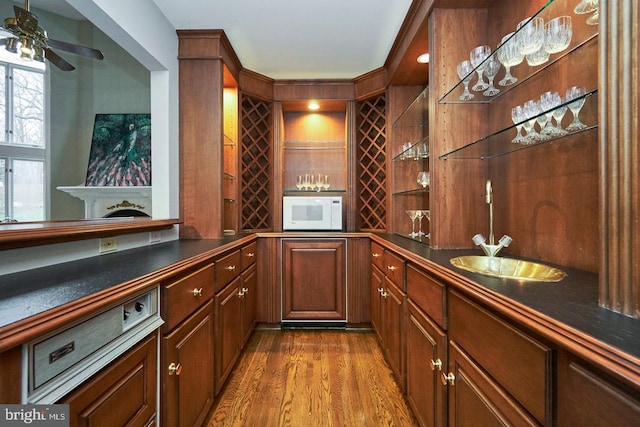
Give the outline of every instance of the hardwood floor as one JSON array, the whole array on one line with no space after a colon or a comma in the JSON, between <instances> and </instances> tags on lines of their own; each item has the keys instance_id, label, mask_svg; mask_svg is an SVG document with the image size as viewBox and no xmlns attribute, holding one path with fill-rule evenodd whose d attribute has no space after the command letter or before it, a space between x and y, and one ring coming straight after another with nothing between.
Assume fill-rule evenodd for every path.
<instances>
[{"instance_id":1,"label":"hardwood floor","mask_svg":"<svg viewBox=\"0 0 640 427\"><path fill-rule=\"evenodd\" d=\"M236 366L211 415L208 426L255 426L260 427L283 426L323 426L413 426L417 425L399 386L384 359L373 332L323 330L319 331L301 330L269 331L260 330L254 333Z\"/></svg>"}]
</instances>

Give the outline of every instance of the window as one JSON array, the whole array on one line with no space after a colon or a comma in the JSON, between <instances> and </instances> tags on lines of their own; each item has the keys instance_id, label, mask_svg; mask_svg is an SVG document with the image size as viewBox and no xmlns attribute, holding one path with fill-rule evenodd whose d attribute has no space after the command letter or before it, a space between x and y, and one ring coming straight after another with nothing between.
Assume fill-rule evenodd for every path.
<instances>
[{"instance_id":1,"label":"window","mask_svg":"<svg viewBox=\"0 0 640 427\"><path fill-rule=\"evenodd\" d=\"M45 109L45 64L38 62L23 62L15 55L0 48L0 220L40 221L45 219L45 190L46 186L45 171L46 154Z\"/></svg>"}]
</instances>

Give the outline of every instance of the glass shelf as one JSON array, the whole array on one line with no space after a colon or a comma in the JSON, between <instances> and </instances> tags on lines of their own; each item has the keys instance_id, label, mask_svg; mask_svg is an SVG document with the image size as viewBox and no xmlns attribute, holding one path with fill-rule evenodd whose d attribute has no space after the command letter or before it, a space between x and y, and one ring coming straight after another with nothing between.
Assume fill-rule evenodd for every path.
<instances>
[{"instance_id":1,"label":"glass shelf","mask_svg":"<svg viewBox=\"0 0 640 427\"><path fill-rule=\"evenodd\" d=\"M393 128L406 127L425 127L428 123L428 105L429 101L428 90L428 86L420 93L395 121L392 126Z\"/></svg>"},{"instance_id":2,"label":"glass shelf","mask_svg":"<svg viewBox=\"0 0 640 427\"><path fill-rule=\"evenodd\" d=\"M566 55L577 49L598 35L599 25L586 25L586 19L591 15L578 15L573 12L573 5L570 11L564 10L567 6L566 2L558 0L549 0L530 18L542 17L546 22L559 16L571 14L572 22L572 39L570 45L561 52L550 55L550 59L541 66L528 66L526 59L520 64L511 68L512 75L518 78L518 83L505 87L498 84L504 74L504 69L503 65L493 83L500 91L497 95L490 97L484 96L482 92L470 91L475 97L470 100L460 100L459 96L463 93L464 87L462 80L456 80L456 84L440 98L439 103L463 104L480 103L490 103L499 98L506 93ZM477 69L490 59L488 57L467 75L474 75L469 84L469 89L477 80ZM497 54L504 45L514 38L517 30L513 35L499 45L492 53ZM456 70L452 70L455 74L457 76Z\"/></svg>"},{"instance_id":3,"label":"glass shelf","mask_svg":"<svg viewBox=\"0 0 640 427\"><path fill-rule=\"evenodd\" d=\"M342 150L346 148L346 142L343 140L338 140L334 141L284 141L284 149L287 150Z\"/></svg>"},{"instance_id":4,"label":"glass shelf","mask_svg":"<svg viewBox=\"0 0 640 427\"><path fill-rule=\"evenodd\" d=\"M329 188L331 189L317 191L319 190L307 190L289 189L283 190L283 194L308 194L329 193L347 193L346 189L333 189Z\"/></svg>"},{"instance_id":5,"label":"glass shelf","mask_svg":"<svg viewBox=\"0 0 640 427\"><path fill-rule=\"evenodd\" d=\"M419 195L424 194L429 192L429 188L428 186L425 188L419 188L401 191L392 193L393 196L412 195Z\"/></svg>"},{"instance_id":6,"label":"glass shelf","mask_svg":"<svg viewBox=\"0 0 640 427\"><path fill-rule=\"evenodd\" d=\"M429 138L427 136L414 143L410 143L410 147L407 147L398 154L392 158L392 161L416 160L425 159L429 158L428 146L429 148L428 142ZM413 153L413 149L422 143L426 144L427 150L426 155L423 151L417 159Z\"/></svg>"},{"instance_id":7,"label":"glass shelf","mask_svg":"<svg viewBox=\"0 0 640 427\"><path fill-rule=\"evenodd\" d=\"M597 96L597 88L588 92L584 95L573 100L565 102L555 109L545 111L535 117L540 117L549 112L570 104L579 99L586 100L579 114L580 119L587 127L575 131L571 131L566 134L529 144L515 143L511 140L517 135L517 127L526 122L524 121L513 125L452 151L439 156L440 159L490 159L516 151L536 146L568 136L593 129L597 127L597 113L598 109ZM573 118L572 114L568 108L562 120L568 124Z\"/></svg>"}]
</instances>

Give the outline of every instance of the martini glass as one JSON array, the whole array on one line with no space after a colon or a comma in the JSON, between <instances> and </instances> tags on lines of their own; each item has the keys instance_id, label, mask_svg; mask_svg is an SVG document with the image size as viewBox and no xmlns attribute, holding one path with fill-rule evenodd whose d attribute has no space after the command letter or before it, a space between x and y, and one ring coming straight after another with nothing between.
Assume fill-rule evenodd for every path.
<instances>
[{"instance_id":1,"label":"martini glass","mask_svg":"<svg viewBox=\"0 0 640 427\"><path fill-rule=\"evenodd\" d=\"M422 230L422 219L424 216L424 210L418 210L417 213L417 217L419 221L419 229L418 234L417 232L418 237L424 236L425 234Z\"/></svg>"},{"instance_id":2,"label":"martini glass","mask_svg":"<svg viewBox=\"0 0 640 427\"><path fill-rule=\"evenodd\" d=\"M430 222L430 210L422 210L422 212L425 218ZM425 234L424 234L426 238L429 238L430 240L430 232Z\"/></svg>"},{"instance_id":3,"label":"martini glass","mask_svg":"<svg viewBox=\"0 0 640 427\"><path fill-rule=\"evenodd\" d=\"M415 221L417 218L418 214L418 210L406 210L406 212L409 217L412 221L412 232L408 235L411 237L415 237L418 235L415 231Z\"/></svg>"}]
</instances>

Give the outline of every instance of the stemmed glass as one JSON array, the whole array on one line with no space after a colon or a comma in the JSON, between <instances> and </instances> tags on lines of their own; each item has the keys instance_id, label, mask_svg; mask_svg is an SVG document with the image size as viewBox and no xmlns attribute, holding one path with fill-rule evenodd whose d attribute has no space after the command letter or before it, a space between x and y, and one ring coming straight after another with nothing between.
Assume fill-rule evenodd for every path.
<instances>
[{"instance_id":1,"label":"stemmed glass","mask_svg":"<svg viewBox=\"0 0 640 427\"><path fill-rule=\"evenodd\" d=\"M512 108L512 120L516 126L517 131L517 135L512 140L513 143L525 142L525 138L522 134L521 131L523 127L523 122L527 119L524 112L524 108L521 106L517 106Z\"/></svg>"},{"instance_id":2,"label":"stemmed glass","mask_svg":"<svg viewBox=\"0 0 640 427\"><path fill-rule=\"evenodd\" d=\"M309 188L309 174L305 174L303 180L303 188L306 190L310 189Z\"/></svg>"},{"instance_id":3,"label":"stemmed glass","mask_svg":"<svg viewBox=\"0 0 640 427\"><path fill-rule=\"evenodd\" d=\"M327 190L330 188L329 175L326 175L325 173L324 178L323 187L326 191Z\"/></svg>"},{"instance_id":4,"label":"stemmed glass","mask_svg":"<svg viewBox=\"0 0 640 427\"><path fill-rule=\"evenodd\" d=\"M554 110L559 104L558 100L551 91L547 91L541 95L540 100L540 104L541 110L545 111L545 125L541 129L540 134L549 138L558 135L556 127L553 126L552 121Z\"/></svg>"},{"instance_id":5,"label":"stemmed glass","mask_svg":"<svg viewBox=\"0 0 640 427\"><path fill-rule=\"evenodd\" d=\"M585 14L593 12L599 9L599 1L597 0L582 0L575 6L574 11L574 13L579 14Z\"/></svg>"},{"instance_id":6,"label":"stemmed glass","mask_svg":"<svg viewBox=\"0 0 640 427\"><path fill-rule=\"evenodd\" d=\"M421 185L424 189L425 188L430 185L430 177L429 172L426 171L422 171L418 173L417 179L417 183Z\"/></svg>"},{"instance_id":7,"label":"stemmed glass","mask_svg":"<svg viewBox=\"0 0 640 427\"><path fill-rule=\"evenodd\" d=\"M315 182L315 178L313 174L312 173L309 177L309 188L311 191L315 190L316 186Z\"/></svg>"},{"instance_id":8,"label":"stemmed glass","mask_svg":"<svg viewBox=\"0 0 640 427\"><path fill-rule=\"evenodd\" d=\"M469 91L468 86L473 76L472 72L473 68L469 60L464 60L457 65L457 72L459 77L462 81L464 86L464 90L463 94L458 98L461 100L470 100L475 96Z\"/></svg>"},{"instance_id":9,"label":"stemmed glass","mask_svg":"<svg viewBox=\"0 0 640 427\"><path fill-rule=\"evenodd\" d=\"M584 96L586 92L584 87L579 87L575 86L568 89L566 93L566 101L570 101L575 99L580 98L568 104L568 108L570 109L572 113L574 118L571 124L567 126L566 130L571 131L575 131L583 129L588 127L579 120L578 115L585 102Z\"/></svg>"},{"instance_id":10,"label":"stemmed glass","mask_svg":"<svg viewBox=\"0 0 640 427\"><path fill-rule=\"evenodd\" d=\"M599 23L599 9L596 9L594 13L590 16L587 18L586 23L589 25L598 25Z\"/></svg>"},{"instance_id":11,"label":"stemmed glass","mask_svg":"<svg viewBox=\"0 0 640 427\"><path fill-rule=\"evenodd\" d=\"M535 130L536 117L540 112L540 108L539 103L533 100L525 101L524 108L525 115L528 121L524 123L524 127L527 134L523 143L528 144L532 144L536 142L540 141L541 138L539 133Z\"/></svg>"},{"instance_id":12,"label":"stemmed glass","mask_svg":"<svg viewBox=\"0 0 640 427\"><path fill-rule=\"evenodd\" d=\"M562 120L567 110L567 105L560 105L564 103L561 96L557 91L553 93L554 102L557 107L553 111L553 118L556 124L555 131L556 135L566 135L568 132L562 128Z\"/></svg>"},{"instance_id":13,"label":"stemmed glass","mask_svg":"<svg viewBox=\"0 0 640 427\"><path fill-rule=\"evenodd\" d=\"M417 219L418 211L419 210L406 210L405 212L407 213L409 217L412 221L412 232L408 235L411 237L415 237L418 235L415 231L415 220Z\"/></svg>"},{"instance_id":14,"label":"stemmed glass","mask_svg":"<svg viewBox=\"0 0 640 427\"><path fill-rule=\"evenodd\" d=\"M545 50L550 54L561 52L569 46L572 36L572 22L570 16L560 16L549 21L545 25Z\"/></svg>"},{"instance_id":15,"label":"stemmed glass","mask_svg":"<svg viewBox=\"0 0 640 427\"><path fill-rule=\"evenodd\" d=\"M430 222L430 210L423 210L421 211L424 217ZM428 233L423 233L424 236L428 238L430 238L430 232ZM420 231L421 229L421 222L420 224Z\"/></svg>"},{"instance_id":16,"label":"stemmed glass","mask_svg":"<svg viewBox=\"0 0 640 427\"><path fill-rule=\"evenodd\" d=\"M489 86L483 93L483 95L488 96L495 96L501 91L493 86L494 79L498 72L501 66L500 62L495 58L495 55L491 55L491 57L487 61L485 67L485 74L487 75L489 82Z\"/></svg>"},{"instance_id":17,"label":"stemmed glass","mask_svg":"<svg viewBox=\"0 0 640 427\"><path fill-rule=\"evenodd\" d=\"M482 77L486 64L483 64L483 62L491 53L491 47L484 45L474 48L470 53L470 61L473 67L475 68L478 75L478 81L472 88L472 90L477 91L484 91L489 87Z\"/></svg>"},{"instance_id":18,"label":"stemmed glass","mask_svg":"<svg viewBox=\"0 0 640 427\"><path fill-rule=\"evenodd\" d=\"M504 78L498 82L500 86L508 86L515 83L519 80L511 75L510 68L520 64L524 59L524 55L520 53L519 49L512 32L503 37L501 43L503 44L497 53L497 58L505 68L506 72Z\"/></svg>"},{"instance_id":19,"label":"stemmed glass","mask_svg":"<svg viewBox=\"0 0 640 427\"><path fill-rule=\"evenodd\" d=\"M529 66L538 66L543 64L549 60L549 54L544 44L536 52L532 53L526 55L526 61Z\"/></svg>"},{"instance_id":20,"label":"stemmed glass","mask_svg":"<svg viewBox=\"0 0 640 427\"><path fill-rule=\"evenodd\" d=\"M303 184L303 179L301 175L298 175L296 181L296 187L299 191L300 190L302 189L304 185Z\"/></svg>"},{"instance_id":21,"label":"stemmed glass","mask_svg":"<svg viewBox=\"0 0 640 427\"><path fill-rule=\"evenodd\" d=\"M419 221L419 230L417 234L418 237L422 236L425 234L422 230L422 219L424 216L424 211L422 210L417 210L417 217Z\"/></svg>"},{"instance_id":22,"label":"stemmed glass","mask_svg":"<svg viewBox=\"0 0 640 427\"><path fill-rule=\"evenodd\" d=\"M540 17L536 17L532 19L527 17L518 24L517 28L516 39L521 54L526 55L535 53L542 47L544 40L544 19Z\"/></svg>"},{"instance_id":23,"label":"stemmed glass","mask_svg":"<svg viewBox=\"0 0 640 427\"><path fill-rule=\"evenodd\" d=\"M323 175L321 174L317 174L316 183L317 191L320 192L323 188L324 183L323 180Z\"/></svg>"}]
</instances>

